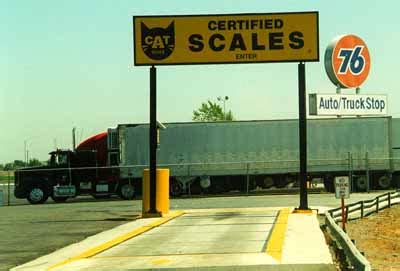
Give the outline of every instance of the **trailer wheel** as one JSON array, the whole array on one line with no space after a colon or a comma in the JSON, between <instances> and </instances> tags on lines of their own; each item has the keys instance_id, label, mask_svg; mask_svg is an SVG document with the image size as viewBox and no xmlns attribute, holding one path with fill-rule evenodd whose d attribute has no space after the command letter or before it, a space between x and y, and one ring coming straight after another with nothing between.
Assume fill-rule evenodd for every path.
<instances>
[{"instance_id":1,"label":"trailer wheel","mask_svg":"<svg viewBox=\"0 0 400 271\"><path fill-rule=\"evenodd\" d=\"M261 180L260 184L261 188L266 189L270 188L274 185L274 181L272 176L266 176Z\"/></svg>"},{"instance_id":2,"label":"trailer wheel","mask_svg":"<svg viewBox=\"0 0 400 271\"><path fill-rule=\"evenodd\" d=\"M355 187L357 191L366 191L367 187L367 180L365 176L360 176L355 179Z\"/></svg>"},{"instance_id":3,"label":"trailer wheel","mask_svg":"<svg viewBox=\"0 0 400 271\"><path fill-rule=\"evenodd\" d=\"M49 197L49 193L48 190L41 186L35 186L31 188L28 194L27 199L31 204L41 204L45 202L48 198Z\"/></svg>"},{"instance_id":4,"label":"trailer wheel","mask_svg":"<svg viewBox=\"0 0 400 271\"><path fill-rule=\"evenodd\" d=\"M391 186L391 179L386 175L381 176L378 180L378 185L380 189L389 189Z\"/></svg>"},{"instance_id":5,"label":"trailer wheel","mask_svg":"<svg viewBox=\"0 0 400 271\"><path fill-rule=\"evenodd\" d=\"M134 186L128 183L124 184L122 184L119 189L119 195L122 199L126 200L130 200L134 198L135 191Z\"/></svg>"},{"instance_id":6,"label":"trailer wheel","mask_svg":"<svg viewBox=\"0 0 400 271\"><path fill-rule=\"evenodd\" d=\"M170 195L173 196L180 196L183 192L183 185L179 180L175 179L171 179L170 182Z\"/></svg>"}]
</instances>

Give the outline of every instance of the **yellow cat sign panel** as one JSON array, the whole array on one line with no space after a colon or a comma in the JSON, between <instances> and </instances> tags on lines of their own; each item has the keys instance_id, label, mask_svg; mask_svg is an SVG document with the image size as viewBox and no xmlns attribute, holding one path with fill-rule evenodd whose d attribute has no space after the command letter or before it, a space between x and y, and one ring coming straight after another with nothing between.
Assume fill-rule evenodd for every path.
<instances>
[{"instance_id":1,"label":"yellow cat sign panel","mask_svg":"<svg viewBox=\"0 0 400 271\"><path fill-rule=\"evenodd\" d=\"M242 14L206 15L152 16L133 16L134 44L134 65L154 65L244 63L269 62L319 61L318 12L303 12L299 13Z\"/></svg>"}]
</instances>

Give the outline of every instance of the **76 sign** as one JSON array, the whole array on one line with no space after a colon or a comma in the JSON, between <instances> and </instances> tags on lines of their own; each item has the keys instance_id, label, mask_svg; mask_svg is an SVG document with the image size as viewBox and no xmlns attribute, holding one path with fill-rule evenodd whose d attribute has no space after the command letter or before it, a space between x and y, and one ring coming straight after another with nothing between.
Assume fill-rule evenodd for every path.
<instances>
[{"instance_id":1,"label":"76 sign","mask_svg":"<svg viewBox=\"0 0 400 271\"><path fill-rule=\"evenodd\" d=\"M345 35L337 38L328 46L325 55L325 68L330 79L335 85L344 88L359 87L366 79L369 73L370 65L370 57L368 49L363 40L354 35Z\"/></svg>"}]
</instances>

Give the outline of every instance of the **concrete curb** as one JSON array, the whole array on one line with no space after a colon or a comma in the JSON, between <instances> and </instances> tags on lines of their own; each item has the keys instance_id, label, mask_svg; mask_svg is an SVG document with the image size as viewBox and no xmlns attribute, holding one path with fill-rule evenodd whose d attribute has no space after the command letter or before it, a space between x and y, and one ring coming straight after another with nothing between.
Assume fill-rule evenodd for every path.
<instances>
[{"instance_id":1,"label":"concrete curb","mask_svg":"<svg viewBox=\"0 0 400 271\"><path fill-rule=\"evenodd\" d=\"M330 231L332 235L344 250L347 256L356 270L360 270L371 271L371 266L369 262L359 251L353 243L348 236L336 223L327 211L325 214L326 217L325 222Z\"/></svg>"}]
</instances>

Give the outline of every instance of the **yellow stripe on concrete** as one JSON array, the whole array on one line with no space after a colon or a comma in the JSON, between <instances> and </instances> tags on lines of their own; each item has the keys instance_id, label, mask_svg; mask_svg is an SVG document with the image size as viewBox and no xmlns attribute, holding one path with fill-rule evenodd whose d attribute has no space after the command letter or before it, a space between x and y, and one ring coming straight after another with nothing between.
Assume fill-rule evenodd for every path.
<instances>
[{"instance_id":1,"label":"yellow stripe on concrete","mask_svg":"<svg viewBox=\"0 0 400 271\"><path fill-rule=\"evenodd\" d=\"M286 231L288 220L289 212L290 214L289 208L285 208L280 210L276 221L269 238L267 246L265 252L271 256L276 260L280 262L281 261L283 244L286 232Z\"/></svg>"},{"instance_id":2,"label":"yellow stripe on concrete","mask_svg":"<svg viewBox=\"0 0 400 271\"><path fill-rule=\"evenodd\" d=\"M90 249L78 255L60 262L50 267L46 270L53 270L59 267L81 259L88 258L93 256L121 243L141 234L161 225L175 218L184 214L184 211L176 211L174 212L170 212L168 216L160 218L160 219L149 224L138 228L114 239Z\"/></svg>"}]
</instances>

